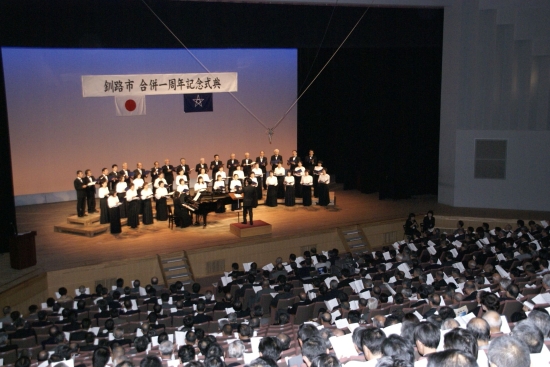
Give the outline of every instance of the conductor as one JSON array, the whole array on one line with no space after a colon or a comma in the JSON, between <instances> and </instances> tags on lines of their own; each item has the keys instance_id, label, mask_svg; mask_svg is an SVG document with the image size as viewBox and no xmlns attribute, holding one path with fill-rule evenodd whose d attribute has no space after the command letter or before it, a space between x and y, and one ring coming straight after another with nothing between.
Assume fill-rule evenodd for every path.
<instances>
[{"instance_id":1,"label":"conductor","mask_svg":"<svg viewBox=\"0 0 550 367\"><path fill-rule=\"evenodd\" d=\"M257 191L255 187L251 185L253 181L249 178L245 180L246 184L242 191L243 193L243 220L242 224L247 224L247 212L250 216L250 225L253 225L253 209L257 204Z\"/></svg>"}]
</instances>

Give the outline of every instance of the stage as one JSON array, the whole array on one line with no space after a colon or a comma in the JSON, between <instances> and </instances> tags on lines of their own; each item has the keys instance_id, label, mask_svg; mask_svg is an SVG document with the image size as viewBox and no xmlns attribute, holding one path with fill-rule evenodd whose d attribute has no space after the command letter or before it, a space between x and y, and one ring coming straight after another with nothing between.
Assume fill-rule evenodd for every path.
<instances>
[{"instance_id":1,"label":"stage","mask_svg":"<svg viewBox=\"0 0 550 367\"><path fill-rule=\"evenodd\" d=\"M207 227L194 227L169 229L168 222L156 222L147 226L141 225L136 230L125 226L121 234L114 236L107 232L91 238L72 234L54 232L53 228L57 224L66 222L68 216L73 215L76 210L74 201L67 202L17 207L17 222L19 232L36 231L37 266L23 270L14 270L9 267L9 254L0 255L0 291L29 274L79 267L107 262L142 258L184 250L189 251L200 249L244 245L244 240L231 233L229 229L230 223L237 223L237 212L233 212L229 209L223 214L209 213ZM415 212L420 220L429 209L434 210L436 222L438 215L490 218L509 218L513 224L517 218L528 219L550 219L550 212L538 212L486 209L456 208L438 204L435 196L424 196L403 200L378 200L378 194L362 194L357 191L344 191L337 185L330 189L335 192L337 205L327 207L315 206L305 207L298 205L291 207L280 205L276 207L258 206L254 211L254 220L261 220L272 225L272 234L246 239L248 245L255 240L262 240L266 238L277 239L307 235L333 228L360 223L376 222L394 219L405 219L410 212ZM280 256L287 256L286 250ZM299 246L294 252L299 253Z\"/></svg>"}]
</instances>

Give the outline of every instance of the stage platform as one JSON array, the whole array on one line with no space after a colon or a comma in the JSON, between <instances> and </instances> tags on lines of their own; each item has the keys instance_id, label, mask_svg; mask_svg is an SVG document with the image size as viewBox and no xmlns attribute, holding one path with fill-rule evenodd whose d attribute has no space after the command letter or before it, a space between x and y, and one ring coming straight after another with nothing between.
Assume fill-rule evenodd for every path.
<instances>
[{"instance_id":1,"label":"stage platform","mask_svg":"<svg viewBox=\"0 0 550 367\"><path fill-rule=\"evenodd\" d=\"M135 230L124 225L121 234L115 236L107 233L92 237L70 235L53 231L54 226L67 221L67 217L75 214L75 201L16 207L18 232L36 231L37 265L26 272L38 269L45 271L59 270L114 261L136 259L184 250L200 250L222 246L241 246L244 240L229 232L229 224L238 222L237 213L230 210L220 214L209 213L207 227L169 228L167 222L157 222L147 226L141 225ZM356 190L346 191L336 186L331 188L337 198L337 205L325 207L314 205L307 207L300 205L289 207L282 205L275 207L258 206L254 211L254 218L272 224L272 239L305 235L338 227L343 227L359 223L365 223L396 219L405 220L409 212L416 212L420 219L430 209L434 210L436 219L440 215L488 218L498 218L523 219L550 218L550 212L462 208L455 208L437 203L436 196L425 196L404 200L379 200L377 194L362 194ZM12 269L8 266L0 266L0 287L19 278L22 271ZM4 254L0 259L9 258L9 254Z\"/></svg>"},{"instance_id":2,"label":"stage platform","mask_svg":"<svg viewBox=\"0 0 550 367\"><path fill-rule=\"evenodd\" d=\"M231 223L229 227L230 228L230 232L239 237L251 237L264 235L268 235L272 233L272 225L261 220L255 220L253 225L249 224L235 223Z\"/></svg>"}]
</instances>

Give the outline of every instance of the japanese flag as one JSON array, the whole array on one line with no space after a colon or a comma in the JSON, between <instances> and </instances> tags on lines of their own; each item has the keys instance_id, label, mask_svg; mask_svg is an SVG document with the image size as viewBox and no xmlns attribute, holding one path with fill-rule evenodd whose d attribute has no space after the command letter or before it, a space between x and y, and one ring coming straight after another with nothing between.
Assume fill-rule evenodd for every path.
<instances>
[{"instance_id":1,"label":"japanese flag","mask_svg":"<svg viewBox=\"0 0 550 367\"><path fill-rule=\"evenodd\" d=\"M120 97L115 97L116 115L119 116L127 116L146 115L145 96L122 96Z\"/></svg>"}]
</instances>

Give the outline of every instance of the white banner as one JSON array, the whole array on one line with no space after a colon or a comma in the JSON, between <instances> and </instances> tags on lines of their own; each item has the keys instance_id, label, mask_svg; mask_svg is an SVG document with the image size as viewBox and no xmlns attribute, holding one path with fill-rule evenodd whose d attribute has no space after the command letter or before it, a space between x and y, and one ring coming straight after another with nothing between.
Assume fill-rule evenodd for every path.
<instances>
[{"instance_id":1,"label":"white banner","mask_svg":"<svg viewBox=\"0 0 550 367\"><path fill-rule=\"evenodd\" d=\"M183 94L198 93L196 92L207 93L236 92L238 87L237 72L230 72L224 73L201 73L179 74L147 74L125 75L82 75L82 85L83 97L127 96L146 95Z\"/></svg>"}]
</instances>

